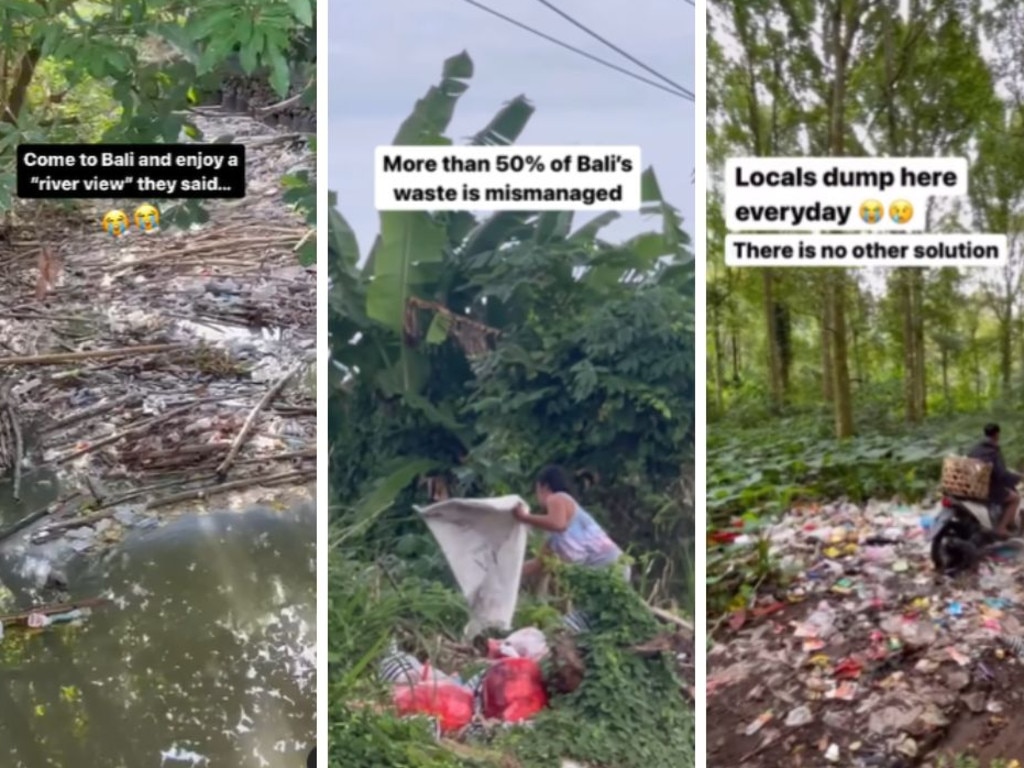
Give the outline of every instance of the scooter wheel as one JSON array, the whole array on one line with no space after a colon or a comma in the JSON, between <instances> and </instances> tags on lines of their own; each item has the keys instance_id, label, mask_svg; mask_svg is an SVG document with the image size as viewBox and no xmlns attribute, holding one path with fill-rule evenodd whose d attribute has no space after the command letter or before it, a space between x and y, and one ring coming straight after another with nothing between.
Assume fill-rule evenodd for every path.
<instances>
[{"instance_id":1,"label":"scooter wheel","mask_svg":"<svg viewBox=\"0 0 1024 768\"><path fill-rule=\"evenodd\" d=\"M940 539L938 535L932 543L931 554L934 567L941 572L956 572L972 570L977 566L981 558L981 550L971 542L957 536L951 531L943 531Z\"/></svg>"},{"instance_id":2,"label":"scooter wheel","mask_svg":"<svg viewBox=\"0 0 1024 768\"><path fill-rule=\"evenodd\" d=\"M949 524L947 522L933 535L931 543L930 553L934 568L938 571L943 571L947 568L945 552L945 539L950 536Z\"/></svg>"}]
</instances>

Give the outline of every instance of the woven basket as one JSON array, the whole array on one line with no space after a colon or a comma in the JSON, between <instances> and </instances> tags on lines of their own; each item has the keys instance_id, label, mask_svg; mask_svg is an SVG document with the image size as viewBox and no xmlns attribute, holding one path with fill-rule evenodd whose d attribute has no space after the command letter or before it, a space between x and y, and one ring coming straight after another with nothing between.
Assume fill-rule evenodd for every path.
<instances>
[{"instance_id":1,"label":"woven basket","mask_svg":"<svg viewBox=\"0 0 1024 768\"><path fill-rule=\"evenodd\" d=\"M991 465L980 460L957 456L949 456L944 459L942 470L942 488L945 493L964 498L983 500L988 498L992 469Z\"/></svg>"}]
</instances>

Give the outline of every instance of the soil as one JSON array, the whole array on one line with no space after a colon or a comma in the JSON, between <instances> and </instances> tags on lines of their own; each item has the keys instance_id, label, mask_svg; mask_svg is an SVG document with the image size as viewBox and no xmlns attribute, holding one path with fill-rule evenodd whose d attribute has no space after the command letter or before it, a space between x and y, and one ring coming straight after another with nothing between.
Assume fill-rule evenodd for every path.
<instances>
[{"instance_id":1,"label":"soil","mask_svg":"<svg viewBox=\"0 0 1024 768\"><path fill-rule=\"evenodd\" d=\"M254 118L205 108L191 115L208 142L224 136L246 145L247 196L240 200L204 200L209 221L183 230L172 225L175 205L154 199L162 218L158 232L144 233L135 228L117 239L101 230L102 214L115 207L130 213L141 201L78 201L72 215L50 203L24 203L17 212L19 222L49 219L49 229L16 226L11 246L0 245L0 371L25 438L22 488L48 473L56 475L60 496L0 531L0 543L26 530L33 545L60 537L78 553L99 550L119 541L126 527L156 523L169 514L203 511L213 499L223 509L257 489L275 487L301 492L314 480L316 457L316 273L298 263L296 251L314 232L282 199L281 177L304 167L315 176L314 158L304 139L269 128ZM55 289L39 293L43 249L51 250L62 264ZM0 494L12 493L13 474L9 472Z\"/></svg>"},{"instance_id":2,"label":"soil","mask_svg":"<svg viewBox=\"0 0 1024 768\"><path fill-rule=\"evenodd\" d=\"M792 514L771 532L775 556L791 568L792 582L758 597L752 609L716 627L716 644L708 656L708 768L787 768L802 766L939 766L943 757L974 755L984 767L994 760L1024 756L1024 732L1017 726L1024 703L1024 665L1011 646L1024 630L1016 617L1024 605L1023 562L1016 550L1005 551L1002 558L983 563L979 572L950 579L933 574L919 520L927 510L875 504L864 510L846 504ZM831 616L831 630L813 631L823 616ZM871 545L867 540L880 536L891 543Z\"/></svg>"}]
</instances>

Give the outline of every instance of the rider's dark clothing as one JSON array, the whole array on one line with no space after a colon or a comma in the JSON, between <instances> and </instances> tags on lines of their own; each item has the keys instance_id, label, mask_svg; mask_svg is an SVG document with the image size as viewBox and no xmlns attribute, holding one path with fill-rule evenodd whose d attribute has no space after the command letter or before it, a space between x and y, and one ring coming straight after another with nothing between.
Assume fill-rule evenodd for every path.
<instances>
[{"instance_id":1,"label":"rider's dark clothing","mask_svg":"<svg viewBox=\"0 0 1024 768\"><path fill-rule=\"evenodd\" d=\"M987 436L970 451L969 457L988 463L992 466L992 473L990 483L989 500L994 503L1005 504L1009 492L1014 489L1021 480L1021 475L1007 469L998 443Z\"/></svg>"}]
</instances>

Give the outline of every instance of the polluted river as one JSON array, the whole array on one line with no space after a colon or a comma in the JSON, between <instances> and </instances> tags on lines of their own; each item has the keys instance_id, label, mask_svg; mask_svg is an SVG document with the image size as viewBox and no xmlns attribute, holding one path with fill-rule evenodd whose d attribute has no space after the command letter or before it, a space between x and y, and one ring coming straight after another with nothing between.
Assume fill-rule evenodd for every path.
<instances>
[{"instance_id":1,"label":"polluted river","mask_svg":"<svg viewBox=\"0 0 1024 768\"><path fill-rule=\"evenodd\" d=\"M42 242L32 235L0 248L6 306L0 318L0 529L0 764L6 768L131 768L189 766L292 768L304 764L315 735L315 478L316 454L315 361L315 272L297 263L296 248L310 236L301 216L280 202L280 178L297 167L313 168L306 145L241 116L209 114L197 120L208 142L227 135L247 145L247 197L240 201L208 201L209 222L188 228L113 238L99 230L100 208L84 226ZM35 291L37 254L58 253L62 278L44 296Z\"/></svg>"}]
</instances>

